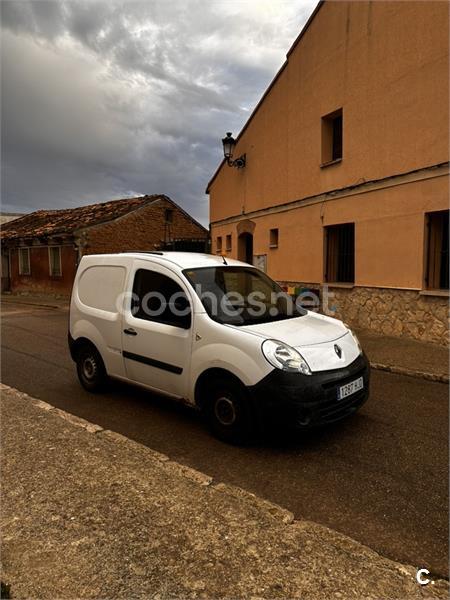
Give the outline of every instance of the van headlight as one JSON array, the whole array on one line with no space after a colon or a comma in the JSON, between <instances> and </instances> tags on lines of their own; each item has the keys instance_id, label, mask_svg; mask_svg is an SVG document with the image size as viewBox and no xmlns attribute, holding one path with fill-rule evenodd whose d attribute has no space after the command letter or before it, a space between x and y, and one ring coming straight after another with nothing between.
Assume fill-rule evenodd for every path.
<instances>
[{"instance_id":1,"label":"van headlight","mask_svg":"<svg viewBox=\"0 0 450 600\"><path fill-rule=\"evenodd\" d=\"M345 323L344 324L354 341L358 348L360 354L363 352L362 347L360 343L358 338L352 329Z\"/></svg>"},{"instance_id":2,"label":"van headlight","mask_svg":"<svg viewBox=\"0 0 450 600\"><path fill-rule=\"evenodd\" d=\"M307 363L299 352L288 345L276 340L269 339L264 341L262 344L261 349L264 356L270 364L276 368L286 371L301 373L305 375L311 375L311 371Z\"/></svg>"}]
</instances>

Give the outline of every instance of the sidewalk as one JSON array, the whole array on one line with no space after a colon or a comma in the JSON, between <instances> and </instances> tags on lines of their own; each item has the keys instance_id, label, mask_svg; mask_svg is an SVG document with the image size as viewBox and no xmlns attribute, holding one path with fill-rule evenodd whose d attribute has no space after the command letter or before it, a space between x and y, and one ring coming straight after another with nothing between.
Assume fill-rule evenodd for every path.
<instances>
[{"instance_id":1,"label":"sidewalk","mask_svg":"<svg viewBox=\"0 0 450 600\"><path fill-rule=\"evenodd\" d=\"M448 584L440 579L421 588L415 580L416 569L387 559L345 536L311 522L294 520L289 512L237 488L212 481L208 476L183 466L135 442L69 415L42 402L2 385L2 471L3 581L10 585L12 598L294 598L309 600L350 599L401 599L448 598Z\"/></svg>"},{"instance_id":2,"label":"sidewalk","mask_svg":"<svg viewBox=\"0 0 450 600\"><path fill-rule=\"evenodd\" d=\"M406 338L389 337L365 330L356 330L357 334L373 368L417 377L447 383L449 382L449 349L444 347L429 343L421 342ZM22 304L41 307L68 310L69 306L69 299L51 297L47 296L2 294L1 301L7 303Z\"/></svg>"},{"instance_id":3,"label":"sidewalk","mask_svg":"<svg viewBox=\"0 0 450 600\"><path fill-rule=\"evenodd\" d=\"M428 379L434 381L449 382L449 348L406 338L387 337L368 331L356 330L359 339L371 363L372 368Z\"/></svg>"}]
</instances>

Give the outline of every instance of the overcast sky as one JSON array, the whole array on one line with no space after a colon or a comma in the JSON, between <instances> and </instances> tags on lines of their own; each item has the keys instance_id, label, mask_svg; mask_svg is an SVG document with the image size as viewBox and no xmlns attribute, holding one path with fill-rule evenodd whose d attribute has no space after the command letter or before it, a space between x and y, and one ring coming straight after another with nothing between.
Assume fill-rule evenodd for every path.
<instances>
[{"instance_id":1,"label":"overcast sky","mask_svg":"<svg viewBox=\"0 0 450 600\"><path fill-rule=\"evenodd\" d=\"M287 51L316 4L316 0L269 0L241 1L153 0L144 2L13 0L0 0L2 18L2 210L22 212L45 208L64 208L129 196L157 193L167 194L205 224L208 220L208 201L204 189L222 157L221 139L226 131L238 133L263 92L283 62Z\"/></svg>"}]
</instances>

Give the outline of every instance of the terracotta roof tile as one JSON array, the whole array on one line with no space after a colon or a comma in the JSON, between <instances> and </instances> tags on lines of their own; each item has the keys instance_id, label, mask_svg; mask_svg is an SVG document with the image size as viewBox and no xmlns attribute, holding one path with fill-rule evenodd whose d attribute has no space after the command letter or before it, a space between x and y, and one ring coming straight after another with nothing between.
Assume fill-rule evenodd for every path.
<instances>
[{"instance_id":1,"label":"terracotta roof tile","mask_svg":"<svg viewBox=\"0 0 450 600\"><path fill-rule=\"evenodd\" d=\"M68 209L52 210L41 210L31 213L2 225L0 235L0 239L27 238L71 233L79 229L115 219L145 205L161 199L171 199L160 195L148 195L135 198L129 198L116 200Z\"/></svg>"}]
</instances>

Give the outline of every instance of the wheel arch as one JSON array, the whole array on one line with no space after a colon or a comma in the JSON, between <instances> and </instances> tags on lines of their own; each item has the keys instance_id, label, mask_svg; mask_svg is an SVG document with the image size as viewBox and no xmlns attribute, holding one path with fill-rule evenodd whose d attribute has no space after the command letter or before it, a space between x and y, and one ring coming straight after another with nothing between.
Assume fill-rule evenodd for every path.
<instances>
[{"instance_id":1,"label":"wheel arch","mask_svg":"<svg viewBox=\"0 0 450 600\"><path fill-rule=\"evenodd\" d=\"M70 353L72 360L76 361L78 353L82 347L86 346L90 346L94 348L98 353L103 360L101 353L95 343L91 340L86 337L82 336L74 340L69 333L69 345Z\"/></svg>"},{"instance_id":2,"label":"wheel arch","mask_svg":"<svg viewBox=\"0 0 450 600\"><path fill-rule=\"evenodd\" d=\"M240 378L228 370L220 367L211 367L202 372L197 379L195 384L194 395L195 405L201 410L204 399L204 393L209 382L219 377L226 378L239 384L243 389L247 388Z\"/></svg>"}]
</instances>

